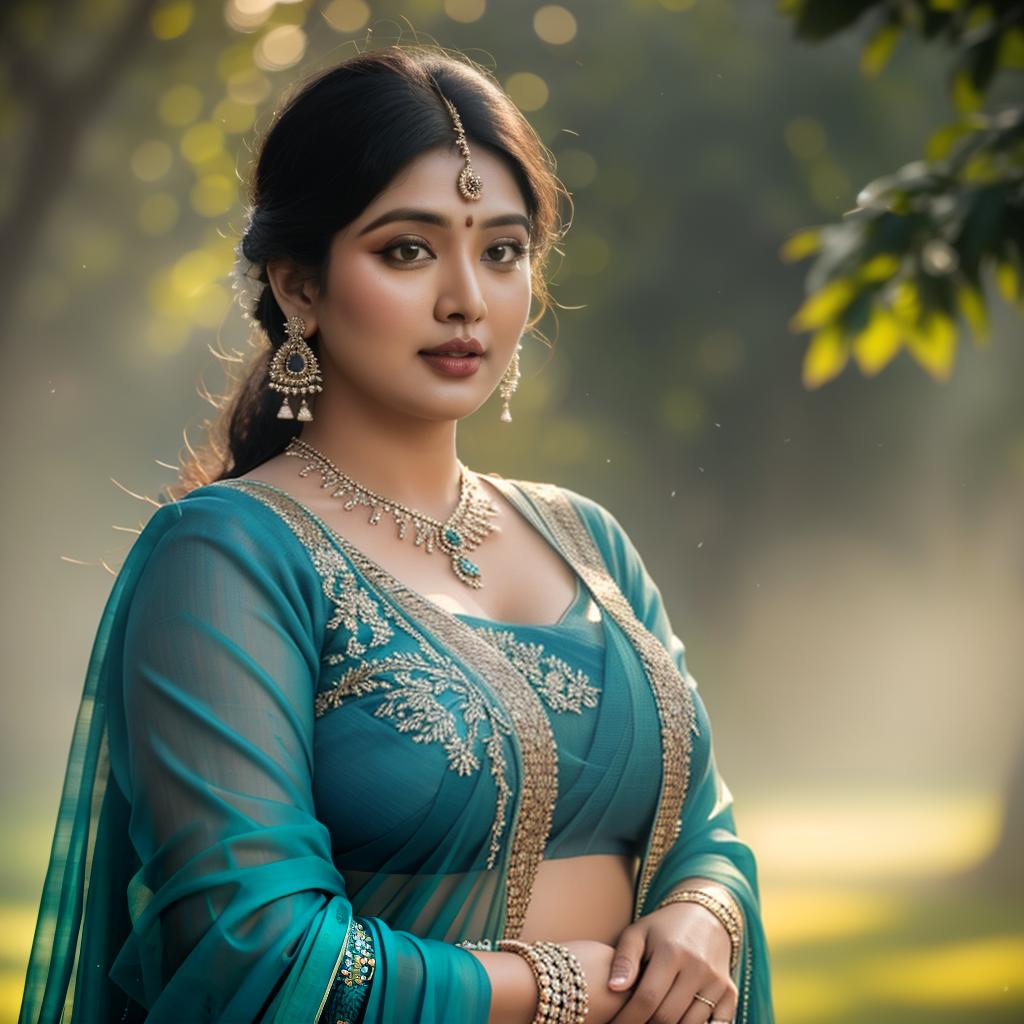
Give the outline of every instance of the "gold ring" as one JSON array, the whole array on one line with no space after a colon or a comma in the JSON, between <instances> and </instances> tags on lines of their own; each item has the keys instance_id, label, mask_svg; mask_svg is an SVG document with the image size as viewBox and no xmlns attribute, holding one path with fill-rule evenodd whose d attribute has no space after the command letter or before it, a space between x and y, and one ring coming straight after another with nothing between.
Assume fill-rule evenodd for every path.
<instances>
[{"instance_id":1,"label":"gold ring","mask_svg":"<svg viewBox=\"0 0 1024 1024\"><path fill-rule=\"evenodd\" d=\"M699 1000L707 1005L713 1009L717 1003L710 1000L698 993L696 993L693 998Z\"/></svg>"}]
</instances>

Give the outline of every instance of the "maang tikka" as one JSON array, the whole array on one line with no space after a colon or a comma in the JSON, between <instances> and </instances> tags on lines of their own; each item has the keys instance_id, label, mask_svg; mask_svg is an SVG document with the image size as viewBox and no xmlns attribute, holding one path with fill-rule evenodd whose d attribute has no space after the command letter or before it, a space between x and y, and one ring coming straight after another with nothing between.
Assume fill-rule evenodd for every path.
<instances>
[{"instance_id":1,"label":"maang tikka","mask_svg":"<svg viewBox=\"0 0 1024 1024\"><path fill-rule=\"evenodd\" d=\"M447 108L452 119L456 134L456 146L466 161L457 178L457 187L460 194L468 200L479 200L482 195L482 180L472 167L470 153L463 125L454 104L443 94L435 81L434 86ZM518 342L511 361L502 377L499 390L503 405L500 420L504 422L511 422L510 399L517 389L521 376L520 372L519 353L523 345Z\"/></svg>"},{"instance_id":2,"label":"maang tikka","mask_svg":"<svg viewBox=\"0 0 1024 1024\"><path fill-rule=\"evenodd\" d=\"M287 339L272 356L268 371L269 378L268 386L273 390L283 393L285 397L277 413L277 418L298 420L308 422L313 420L313 415L303 397L297 414L292 411L289 396L321 393L323 389L319 365L314 352L305 340L305 323L301 316L295 315L288 318L285 324Z\"/></svg>"},{"instance_id":3,"label":"maang tikka","mask_svg":"<svg viewBox=\"0 0 1024 1024\"><path fill-rule=\"evenodd\" d=\"M465 162L458 176L456 184L459 192L466 200L479 200L482 195L482 180L472 167L470 153L464 129L459 115L452 102L448 100L434 81L435 88L446 106L452 119L456 134L456 145Z\"/></svg>"}]
</instances>

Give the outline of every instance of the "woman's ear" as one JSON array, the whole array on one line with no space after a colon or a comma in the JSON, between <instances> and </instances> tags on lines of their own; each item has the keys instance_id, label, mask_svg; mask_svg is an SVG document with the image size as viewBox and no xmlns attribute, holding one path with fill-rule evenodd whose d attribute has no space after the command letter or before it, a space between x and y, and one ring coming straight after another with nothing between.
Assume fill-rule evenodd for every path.
<instances>
[{"instance_id":1,"label":"woman's ear","mask_svg":"<svg viewBox=\"0 0 1024 1024\"><path fill-rule=\"evenodd\" d=\"M317 326L315 310L318 296L314 276L307 268L303 268L290 261L283 260L268 262L266 267L269 282L276 300L286 317L301 316L306 325L308 336L316 333Z\"/></svg>"}]
</instances>

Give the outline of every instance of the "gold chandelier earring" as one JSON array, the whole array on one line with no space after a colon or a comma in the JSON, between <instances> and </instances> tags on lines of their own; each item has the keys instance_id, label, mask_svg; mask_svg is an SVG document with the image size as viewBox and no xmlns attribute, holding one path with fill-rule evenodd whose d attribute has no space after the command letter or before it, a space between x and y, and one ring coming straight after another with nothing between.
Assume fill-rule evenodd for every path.
<instances>
[{"instance_id":1,"label":"gold chandelier earring","mask_svg":"<svg viewBox=\"0 0 1024 1024\"><path fill-rule=\"evenodd\" d=\"M503 407L500 417L501 422L511 422L512 418L509 404L512 396L515 392L521 379L519 357L519 352L523 346L518 342L511 361L501 379L499 390L503 403Z\"/></svg>"},{"instance_id":2,"label":"gold chandelier earring","mask_svg":"<svg viewBox=\"0 0 1024 1024\"><path fill-rule=\"evenodd\" d=\"M315 354L305 339L305 322L299 315L288 317L285 326L287 341L273 354L268 371L268 387L286 396L277 414L279 419L295 419L308 422L313 420L313 415L303 397L297 414L292 411L289 395L319 394L323 389L319 365Z\"/></svg>"}]
</instances>

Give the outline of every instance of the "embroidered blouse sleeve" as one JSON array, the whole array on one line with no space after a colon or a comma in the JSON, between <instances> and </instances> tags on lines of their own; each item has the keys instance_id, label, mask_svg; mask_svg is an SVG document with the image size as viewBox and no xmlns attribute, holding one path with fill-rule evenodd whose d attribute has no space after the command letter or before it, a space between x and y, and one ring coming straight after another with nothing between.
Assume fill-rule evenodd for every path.
<instances>
[{"instance_id":1,"label":"embroidered blouse sleeve","mask_svg":"<svg viewBox=\"0 0 1024 1024\"><path fill-rule=\"evenodd\" d=\"M294 537L269 512L251 513L231 496L192 495L157 513L178 517L155 547L133 597L125 632L123 705L124 765L113 764L131 803L131 839L142 865L130 893L132 936L115 965L114 979L135 992L153 1020L315 1020L330 1004L343 941L355 931L344 880L332 861L329 833L316 815L312 796L314 699L326 609L319 579ZM375 1021L389 1005L458 1007L458 1019L485 1024L491 997L487 976L478 960L464 949L395 931L374 917L359 919L378 940L378 959L365 1021ZM379 940L386 936L392 962L381 962Z\"/></svg>"}]
</instances>

